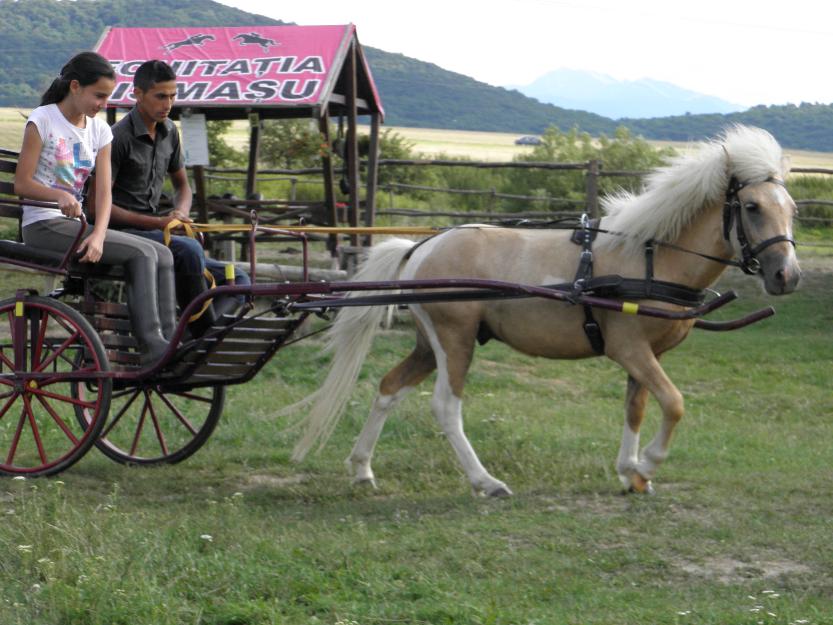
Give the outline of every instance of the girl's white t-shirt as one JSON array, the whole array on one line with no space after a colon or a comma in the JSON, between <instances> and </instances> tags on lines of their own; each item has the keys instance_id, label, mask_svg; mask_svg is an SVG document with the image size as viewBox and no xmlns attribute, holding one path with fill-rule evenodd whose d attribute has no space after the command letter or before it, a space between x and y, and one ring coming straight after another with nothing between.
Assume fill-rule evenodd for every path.
<instances>
[{"instance_id":1,"label":"girl's white t-shirt","mask_svg":"<svg viewBox=\"0 0 833 625\"><path fill-rule=\"evenodd\" d=\"M112 131L106 122L97 118L85 117L85 128L76 127L66 119L56 104L50 104L33 109L27 121L35 124L43 144L34 176L34 180L48 187L67 191L81 201L84 185L94 166L98 152L112 141ZM24 205L23 210L22 227L38 221L63 217L59 209L44 208Z\"/></svg>"}]
</instances>

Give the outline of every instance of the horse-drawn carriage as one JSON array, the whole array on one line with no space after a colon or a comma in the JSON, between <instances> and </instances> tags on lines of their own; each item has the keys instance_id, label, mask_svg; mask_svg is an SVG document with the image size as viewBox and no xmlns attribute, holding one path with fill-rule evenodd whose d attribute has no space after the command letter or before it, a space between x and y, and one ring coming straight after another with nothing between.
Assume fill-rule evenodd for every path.
<instances>
[{"instance_id":1,"label":"horse-drawn carriage","mask_svg":"<svg viewBox=\"0 0 833 625\"><path fill-rule=\"evenodd\" d=\"M45 252L14 241L0 241L0 261L61 277L62 285L43 295L26 288L0 303L0 474L46 476L68 468L94 445L115 461L134 464L172 463L188 458L209 438L222 413L226 386L246 383L262 369L311 313L344 307L353 312L398 304L415 310L419 337L414 352L382 382L382 404L377 404L350 457L359 480L373 481L369 460L387 410L402 393L437 368L434 408L474 487L494 495L510 491L482 468L461 431L459 401L474 339L496 338L525 351L551 357L594 355L593 323L608 342L600 350L629 370L627 418L635 434L624 438L617 469L630 486L644 486L664 453L678 410L663 373L628 361L626 344L634 358L647 349L652 358L677 344L693 326L721 331L743 326L773 314L768 308L735 321L709 322L699 318L734 299L734 292L708 296L702 280L712 281L730 263L750 273L762 273L771 292L790 292L797 280L790 225L794 206L772 171L772 154L760 160L756 135L742 134L733 144L729 134L724 172L703 184L687 186L683 192L705 189L701 197L687 197L682 216L656 202L634 210L613 206L610 228L582 220L565 228L460 227L433 238L427 245L399 242L387 246L353 282L256 283L256 241L267 235L302 246L306 273L307 239L303 228L261 227L254 217L249 225L252 286L220 286L201 295L183 311L168 350L160 360L142 367L125 305L112 298L112 285L123 278L119 269L74 263L74 245L65 255ZM186 339L187 318L211 297L244 294L247 304L235 316L222 319L200 339ZM519 327L511 327L513 314L525 325L539 314L547 315L546 333L568 327L582 348L519 345ZM638 455L639 405L649 390L658 397L669 426L662 428L648 461ZM648 182L647 192L672 205L682 180L700 175L705 163L685 159ZM326 417L311 415L299 456L330 430L346 398L342 379L340 397L324 396ZM634 231L645 226L646 211L659 207L648 256L631 253ZM3 216L15 216L21 203L6 184L0 204ZM546 271L524 265L545 247L558 257ZM613 268L624 268L623 254L645 268L641 278L622 278ZM484 237L485 253L497 256L496 269L488 269L474 241ZM662 279L670 262L681 268L679 280ZM7 172L14 169L14 153L4 152L0 167ZM738 181L729 154L742 166L747 179ZM672 338L654 339L652 333L665 336L671 326L679 329ZM606 251L600 258L591 250L593 240ZM684 286L701 267L707 267L692 285ZM603 275L592 274L593 259ZM715 184L725 184L716 200ZM735 262L725 248L743 258ZM370 319L354 312L353 321ZM550 258L538 254L538 265Z\"/></svg>"}]
</instances>

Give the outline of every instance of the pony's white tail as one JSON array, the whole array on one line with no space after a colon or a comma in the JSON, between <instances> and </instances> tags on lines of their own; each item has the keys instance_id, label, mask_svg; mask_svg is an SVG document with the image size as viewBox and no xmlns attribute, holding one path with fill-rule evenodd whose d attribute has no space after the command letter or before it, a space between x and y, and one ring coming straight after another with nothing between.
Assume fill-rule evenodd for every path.
<instances>
[{"instance_id":1,"label":"pony's white tail","mask_svg":"<svg viewBox=\"0 0 833 625\"><path fill-rule=\"evenodd\" d=\"M338 313L335 322L328 331L325 351L334 353L328 373L322 386L309 396L281 411L284 414L312 404L310 410L296 425L303 429L303 434L293 449L292 460L301 461L316 443L319 451L329 438L345 408L360 373L361 367L371 347L374 336L385 315L386 307L382 306L343 307ZM380 281L393 280L397 278L406 255L416 243L409 240L394 238L372 247L368 257L354 277L353 281ZM355 296L371 294L369 292L357 292Z\"/></svg>"}]
</instances>

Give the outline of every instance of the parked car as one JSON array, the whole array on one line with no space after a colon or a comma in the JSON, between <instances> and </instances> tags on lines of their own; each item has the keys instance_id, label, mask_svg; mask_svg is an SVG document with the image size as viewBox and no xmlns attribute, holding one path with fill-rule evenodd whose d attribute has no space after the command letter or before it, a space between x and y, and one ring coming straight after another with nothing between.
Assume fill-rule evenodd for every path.
<instances>
[{"instance_id":1,"label":"parked car","mask_svg":"<svg viewBox=\"0 0 833 625\"><path fill-rule=\"evenodd\" d=\"M539 145L542 143L542 139L540 137L532 135L526 135L519 138L515 140L515 145Z\"/></svg>"}]
</instances>

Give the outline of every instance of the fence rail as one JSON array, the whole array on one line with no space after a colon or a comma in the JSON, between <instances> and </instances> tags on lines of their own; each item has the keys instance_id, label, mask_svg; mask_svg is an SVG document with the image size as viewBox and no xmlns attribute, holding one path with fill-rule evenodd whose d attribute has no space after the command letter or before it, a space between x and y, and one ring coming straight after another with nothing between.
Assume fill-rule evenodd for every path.
<instances>
[{"instance_id":1,"label":"fence rail","mask_svg":"<svg viewBox=\"0 0 833 625\"><path fill-rule=\"evenodd\" d=\"M484 212L424 211L416 209L394 209L393 194L398 191L414 191L463 196L480 196L487 200L491 209L501 199L543 204L553 207L572 208L574 213L586 212L595 217L600 214L599 179L617 177L641 177L651 172L640 170L605 170L599 160L565 163L512 161L508 162L478 161L435 159L378 159L379 167L465 167L479 169L530 169L556 171L583 171L585 176L585 198L581 200L548 196L515 194L498 192L495 188L485 189L462 189L392 182L380 185L378 190L390 193L389 208L375 211L380 215L428 216L454 218L491 218L497 216L507 216L529 218L552 216L553 212L542 212L504 213L494 210ZM259 170L260 181L285 181L290 183L290 201L296 201L298 184L322 184L322 179L310 180L302 176L323 175L323 168L275 168ZM238 180L228 174L246 176L247 170L243 168L205 168L206 179L228 182ZM789 173L833 175L833 169L813 167L793 167ZM803 199L795 201L799 207L808 206L833 207L833 200L817 199ZM797 220L808 223L830 223L833 218L804 216L799 213ZM344 168L335 168L334 173L338 175L344 172Z\"/></svg>"}]
</instances>

